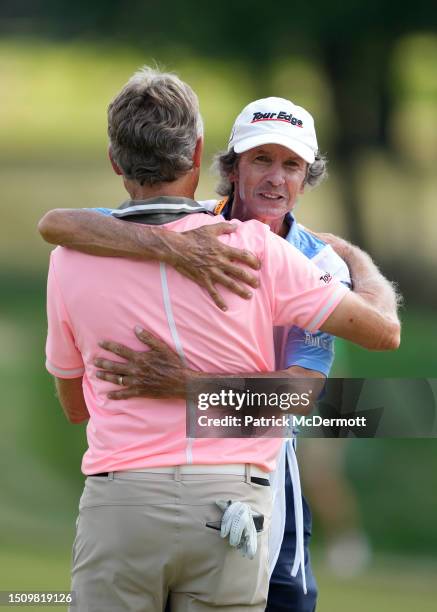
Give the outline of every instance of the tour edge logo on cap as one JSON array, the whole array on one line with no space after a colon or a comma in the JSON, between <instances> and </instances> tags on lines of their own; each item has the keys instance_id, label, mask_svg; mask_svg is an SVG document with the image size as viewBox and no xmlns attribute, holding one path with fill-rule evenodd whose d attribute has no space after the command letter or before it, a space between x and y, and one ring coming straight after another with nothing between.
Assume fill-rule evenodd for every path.
<instances>
[{"instance_id":1,"label":"tour edge logo on cap","mask_svg":"<svg viewBox=\"0 0 437 612\"><path fill-rule=\"evenodd\" d=\"M314 162L318 149L313 117L306 109L284 98L271 97L252 101L242 110L235 121L228 145L228 150L233 149L236 154L240 154L256 147L270 144L283 146L294 152L310 165Z\"/></svg>"},{"instance_id":2,"label":"tour edge logo on cap","mask_svg":"<svg viewBox=\"0 0 437 612\"><path fill-rule=\"evenodd\" d=\"M303 127L303 121L297 118L291 113L287 113L284 111L280 111L279 113L275 113L271 112L265 113L257 112L253 113L253 118L251 123L256 123L262 121L281 121L286 122L301 128Z\"/></svg>"}]
</instances>

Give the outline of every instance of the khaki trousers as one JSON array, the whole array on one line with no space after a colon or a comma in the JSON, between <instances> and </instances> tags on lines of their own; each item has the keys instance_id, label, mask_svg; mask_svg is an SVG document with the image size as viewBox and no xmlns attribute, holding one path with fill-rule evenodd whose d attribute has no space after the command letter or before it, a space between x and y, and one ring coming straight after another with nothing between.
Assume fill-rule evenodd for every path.
<instances>
[{"instance_id":1,"label":"khaki trousers","mask_svg":"<svg viewBox=\"0 0 437 612\"><path fill-rule=\"evenodd\" d=\"M268 531L271 514L271 487L252 483L249 477L218 474L184 475L118 472L111 478L88 477L80 503L76 537L73 548L72 587L76 599L75 612L162 612L169 596L172 612L247 612L264 612L268 590ZM258 551L253 561L242 557L241 553L229 545L228 539L221 539L219 531L207 527L205 523L220 521L222 513L215 503L217 499L248 502L251 508L265 515L264 531L258 535Z\"/></svg>"}]
</instances>

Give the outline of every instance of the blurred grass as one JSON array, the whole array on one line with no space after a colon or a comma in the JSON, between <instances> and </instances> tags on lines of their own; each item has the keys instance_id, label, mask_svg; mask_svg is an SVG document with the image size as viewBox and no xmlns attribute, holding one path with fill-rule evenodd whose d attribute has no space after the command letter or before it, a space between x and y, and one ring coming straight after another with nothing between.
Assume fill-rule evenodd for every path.
<instances>
[{"instance_id":1,"label":"blurred grass","mask_svg":"<svg viewBox=\"0 0 437 612\"><path fill-rule=\"evenodd\" d=\"M319 590L319 602L316 610L323 612L410 612L414 609L419 609L423 612L434 612L437 593L437 588L435 581L437 567L434 563L423 564L411 558L407 564L398 558L377 557L369 570L358 577L347 581L335 577L324 571L316 562L315 569Z\"/></svg>"},{"instance_id":2,"label":"blurred grass","mask_svg":"<svg viewBox=\"0 0 437 612\"><path fill-rule=\"evenodd\" d=\"M66 554L49 554L42 547L39 551L31 552L24 550L0 550L0 566L2 570L0 577L0 591L68 591L70 587L70 557ZM67 609L67 606L48 606L38 605L37 610L52 610ZM17 609L17 605L12 606L1 606L2 610L12 611Z\"/></svg>"},{"instance_id":3,"label":"blurred grass","mask_svg":"<svg viewBox=\"0 0 437 612\"><path fill-rule=\"evenodd\" d=\"M331 376L346 377L380 378L384 377L403 378L436 378L436 365L435 346L437 335L437 319L432 312L410 307L401 311L402 327L402 336L400 349L394 352L370 352L357 346L342 340L336 340L336 358Z\"/></svg>"},{"instance_id":4,"label":"blurred grass","mask_svg":"<svg viewBox=\"0 0 437 612\"><path fill-rule=\"evenodd\" d=\"M410 308L401 313L402 325L402 333L401 346L399 350L391 353L383 352L369 352L357 346L342 340L337 340L337 356L334 366L332 376L336 376L372 378L386 377L401 378L411 378L436 377L435 340L437 336L437 320L432 311Z\"/></svg>"}]
</instances>

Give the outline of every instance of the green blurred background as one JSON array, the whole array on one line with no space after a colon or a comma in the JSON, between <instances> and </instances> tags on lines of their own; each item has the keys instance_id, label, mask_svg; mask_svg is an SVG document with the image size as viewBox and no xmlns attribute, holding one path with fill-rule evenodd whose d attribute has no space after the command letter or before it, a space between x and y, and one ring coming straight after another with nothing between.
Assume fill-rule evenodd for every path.
<instances>
[{"instance_id":1,"label":"green blurred background","mask_svg":"<svg viewBox=\"0 0 437 612\"><path fill-rule=\"evenodd\" d=\"M198 92L206 128L206 150L199 198L213 197L215 178L207 169L213 153L225 147L232 122L242 107L255 97L284 96L308 108L315 115L320 148L330 158L330 178L322 187L303 196L298 209L299 220L314 229L339 233L367 249L389 277L397 281L404 296L402 348L394 354L373 354L339 342L334 374L359 377L435 377L437 337L436 232L437 164L437 10L422 0L395 10L385 1L318 2L299 7L283 2L222 2L216 5L168 1L164 10L158 3L110 0L92 3L38 0L0 7L0 169L4 216L0 246L2 415L0 533L0 589L68 589L70 551L77 505L81 489L80 461L84 446L84 429L67 424L56 401L50 376L44 371L45 309L45 279L49 249L36 234L36 223L46 210L57 207L117 206L125 197L118 178L111 173L106 154L106 105L135 69L148 62L176 72ZM348 581L332 574L324 561L325 534L322 520L315 515L314 557L320 588L319 611L410 611L415 604L423 612L436 609L437 543L437 457L434 440L352 440L345 449L344 469L357 499L360 521L374 552L371 565ZM311 472L311 453L306 453L304 469Z\"/></svg>"}]
</instances>

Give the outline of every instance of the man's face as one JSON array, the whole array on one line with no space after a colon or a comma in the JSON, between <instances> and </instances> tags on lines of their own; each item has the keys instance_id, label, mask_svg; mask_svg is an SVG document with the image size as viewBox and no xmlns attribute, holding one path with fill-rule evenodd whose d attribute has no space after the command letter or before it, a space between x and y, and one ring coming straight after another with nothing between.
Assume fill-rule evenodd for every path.
<instances>
[{"instance_id":1,"label":"man's face","mask_svg":"<svg viewBox=\"0 0 437 612\"><path fill-rule=\"evenodd\" d=\"M300 156L283 146L275 144L266 144L252 149L239 155L238 166L230 177L235 187L234 203L242 210L245 219L257 219L267 223L284 218L285 214L294 208L298 194L303 193L307 164Z\"/></svg>"}]
</instances>

